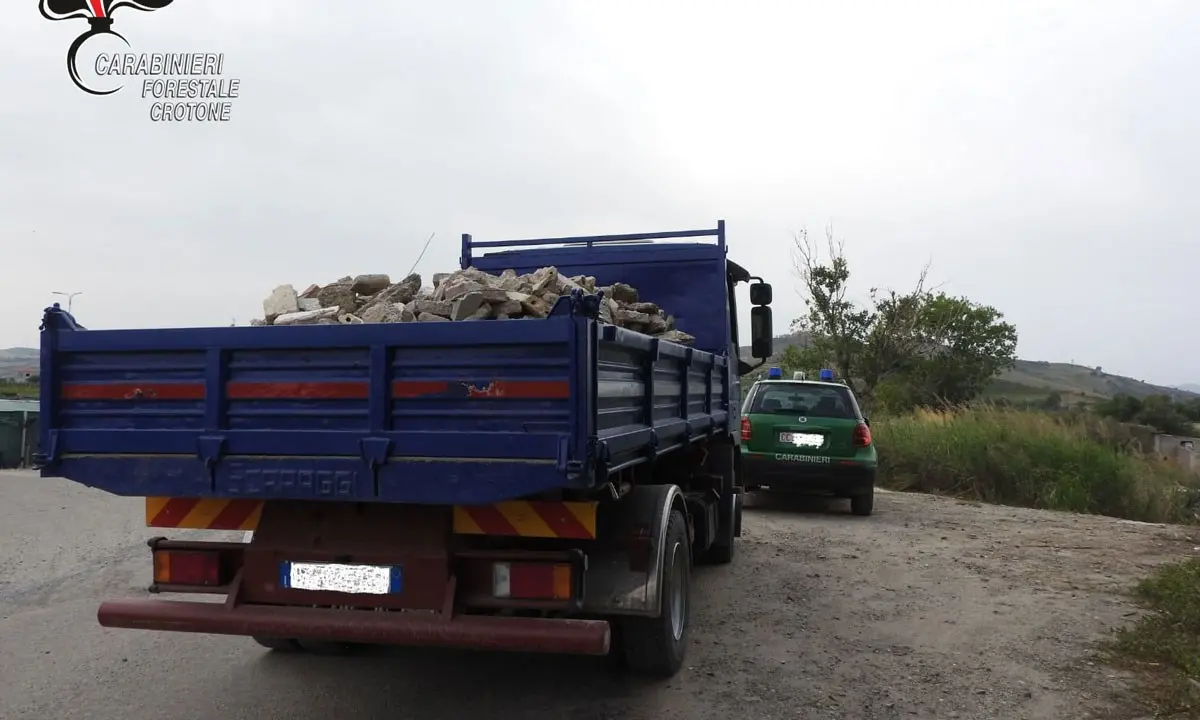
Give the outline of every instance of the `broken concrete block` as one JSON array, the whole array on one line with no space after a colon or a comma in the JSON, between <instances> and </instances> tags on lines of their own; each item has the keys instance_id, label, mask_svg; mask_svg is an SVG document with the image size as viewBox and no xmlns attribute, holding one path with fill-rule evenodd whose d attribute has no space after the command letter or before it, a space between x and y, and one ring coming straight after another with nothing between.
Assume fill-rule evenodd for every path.
<instances>
[{"instance_id":1,"label":"broken concrete block","mask_svg":"<svg viewBox=\"0 0 1200 720\"><path fill-rule=\"evenodd\" d=\"M269 326L270 323L263 319L254 318L249 321L249 325L254 327L265 326Z\"/></svg>"},{"instance_id":2,"label":"broken concrete block","mask_svg":"<svg viewBox=\"0 0 1200 720\"><path fill-rule=\"evenodd\" d=\"M695 341L695 337L679 330L670 330L660 336L661 339L684 345L690 345Z\"/></svg>"},{"instance_id":3,"label":"broken concrete block","mask_svg":"<svg viewBox=\"0 0 1200 720\"><path fill-rule=\"evenodd\" d=\"M384 302L374 304L364 310L360 317L364 323L381 323L404 322L402 318L404 310L404 305Z\"/></svg>"},{"instance_id":4,"label":"broken concrete block","mask_svg":"<svg viewBox=\"0 0 1200 720\"><path fill-rule=\"evenodd\" d=\"M385 274L367 274L356 276L352 282L351 289L355 292L362 295L372 295L381 291L391 285L390 277Z\"/></svg>"},{"instance_id":5,"label":"broken concrete block","mask_svg":"<svg viewBox=\"0 0 1200 720\"><path fill-rule=\"evenodd\" d=\"M582 285L578 283L575 279L560 275L557 280L557 287L555 288L560 295L566 295L572 293L573 291L586 292Z\"/></svg>"},{"instance_id":6,"label":"broken concrete block","mask_svg":"<svg viewBox=\"0 0 1200 720\"><path fill-rule=\"evenodd\" d=\"M441 291L441 299L452 301L465 294L484 290L485 286L481 283L467 279L459 278L454 280L448 281L439 288Z\"/></svg>"},{"instance_id":7,"label":"broken concrete block","mask_svg":"<svg viewBox=\"0 0 1200 720\"><path fill-rule=\"evenodd\" d=\"M460 272L461 276L478 283L482 285L486 288L500 288L503 279L472 267Z\"/></svg>"},{"instance_id":8,"label":"broken concrete block","mask_svg":"<svg viewBox=\"0 0 1200 720\"><path fill-rule=\"evenodd\" d=\"M326 286L317 292L317 297L322 307L337 307L344 313L349 313L356 310L357 300L357 295L352 291L349 283L338 282Z\"/></svg>"},{"instance_id":9,"label":"broken concrete block","mask_svg":"<svg viewBox=\"0 0 1200 720\"><path fill-rule=\"evenodd\" d=\"M421 276L413 273L398 283L394 284L370 297L363 305L359 314L365 317L365 311L377 305L406 304L414 299L421 288Z\"/></svg>"},{"instance_id":10,"label":"broken concrete block","mask_svg":"<svg viewBox=\"0 0 1200 720\"><path fill-rule=\"evenodd\" d=\"M522 301L522 308L525 315L537 318L544 318L549 314L551 307L538 297L532 296L526 296L526 300Z\"/></svg>"},{"instance_id":11,"label":"broken concrete block","mask_svg":"<svg viewBox=\"0 0 1200 720\"><path fill-rule=\"evenodd\" d=\"M273 324L279 326L290 325L315 324L322 319L335 317L338 312L338 308L322 308L315 310L294 312L280 315L275 318Z\"/></svg>"},{"instance_id":12,"label":"broken concrete block","mask_svg":"<svg viewBox=\"0 0 1200 720\"><path fill-rule=\"evenodd\" d=\"M603 322L610 324L615 324L615 319L616 313L621 309L617 302L609 297L604 297L601 302L599 310L599 319Z\"/></svg>"},{"instance_id":13,"label":"broken concrete block","mask_svg":"<svg viewBox=\"0 0 1200 720\"><path fill-rule=\"evenodd\" d=\"M665 319L660 315L648 315L649 320L645 324L645 332L654 335L658 335L666 332L670 329Z\"/></svg>"},{"instance_id":14,"label":"broken concrete block","mask_svg":"<svg viewBox=\"0 0 1200 720\"><path fill-rule=\"evenodd\" d=\"M596 277L587 275L565 276L552 265L521 275L511 268L493 274L474 268L433 275L433 288L422 287L421 275L412 273L397 283L390 283L389 276L382 274L347 276L326 286L309 285L296 299L293 312L287 285L279 287L264 304L264 310L277 311L267 321L294 313L319 312L315 320L301 313L297 318L285 317L284 324L303 322L330 323L369 323L458 321L496 319L545 318L564 295L604 293L599 308L599 321L686 343L694 341L692 336L676 330L674 318L665 314L657 304L640 301L637 289L623 283L597 288Z\"/></svg>"},{"instance_id":15,"label":"broken concrete block","mask_svg":"<svg viewBox=\"0 0 1200 720\"><path fill-rule=\"evenodd\" d=\"M464 320L472 316L477 310L486 305L483 292L476 291L467 293L453 301L452 311L450 315L450 319L455 320Z\"/></svg>"},{"instance_id":16,"label":"broken concrete block","mask_svg":"<svg viewBox=\"0 0 1200 720\"><path fill-rule=\"evenodd\" d=\"M614 314L614 318L618 324L626 325L627 324L647 324L651 321L649 314L634 311L623 308L619 308Z\"/></svg>"},{"instance_id":17,"label":"broken concrete block","mask_svg":"<svg viewBox=\"0 0 1200 720\"><path fill-rule=\"evenodd\" d=\"M653 315L661 314L661 310L657 304L646 302L635 302L627 305L626 308L632 311Z\"/></svg>"},{"instance_id":18,"label":"broken concrete block","mask_svg":"<svg viewBox=\"0 0 1200 720\"><path fill-rule=\"evenodd\" d=\"M282 285L275 288L267 299L263 301L264 316L269 323L279 316L299 312L297 293L292 285Z\"/></svg>"},{"instance_id":19,"label":"broken concrete block","mask_svg":"<svg viewBox=\"0 0 1200 720\"><path fill-rule=\"evenodd\" d=\"M426 314L433 314L448 318L453 313L453 303L443 300L414 300L412 311L417 315Z\"/></svg>"},{"instance_id":20,"label":"broken concrete block","mask_svg":"<svg viewBox=\"0 0 1200 720\"><path fill-rule=\"evenodd\" d=\"M520 300L508 299L503 302L492 305L492 311L497 318L501 315L508 317L519 315L523 312L523 305Z\"/></svg>"},{"instance_id":21,"label":"broken concrete block","mask_svg":"<svg viewBox=\"0 0 1200 720\"><path fill-rule=\"evenodd\" d=\"M639 302L638 291L631 286L624 283L614 283L611 287L611 297L619 303L630 304Z\"/></svg>"},{"instance_id":22,"label":"broken concrete block","mask_svg":"<svg viewBox=\"0 0 1200 720\"><path fill-rule=\"evenodd\" d=\"M488 320L493 319L494 316L492 306L488 304L484 303L472 314L462 319L465 321L471 321Z\"/></svg>"},{"instance_id":23,"label":"broken concrete block","mask_svg":"<svg viewBox=\"0 0 1200 720\"><path fill-rule=\"evenodd\" d=\"M553 289L557 286L558 280L558 272L555 267L551 266L534 271L530 279L532 294L539 294L547 289Z\"/></svg>"}]
</instances>

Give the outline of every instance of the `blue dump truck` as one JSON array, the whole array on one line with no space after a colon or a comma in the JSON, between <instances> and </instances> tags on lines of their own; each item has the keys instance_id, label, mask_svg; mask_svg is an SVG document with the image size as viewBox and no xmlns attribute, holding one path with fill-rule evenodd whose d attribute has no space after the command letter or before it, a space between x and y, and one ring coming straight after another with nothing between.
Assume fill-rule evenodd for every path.
<instances>
[{"instance_id":1,"label":"blue dump truck","mask_svg":"<svg viewBox=\"0 0 1200 720\"><path fill-rule=\"evenodd\" d=\"M224 602L130 598L102 602L97 619L106 627L249 636L272 650L340 652L368 643L613 656L634 672L667 677L679 670L687 647L694 563L730 563L741 519L739 377L756 367L739 358L738 285L750 283L752 356L764 360L771 352L771 286L728 259L723 221L714 229L627 235L478 242L464 235L460 266L495 272L556 266L564 275L593 275L599 285L626 282L675 315L677 327L695 337L694 347L679 345L598 321L600 299L580 292L559 298L547 318L504 321L121 330L87 330L57 304L45 312L41 335L40 463L42 477L60 477L121 496L144 498L148 527L245 531L237 542L152 539L153 592L223 595Z\"/></svg>"}]
</instances>

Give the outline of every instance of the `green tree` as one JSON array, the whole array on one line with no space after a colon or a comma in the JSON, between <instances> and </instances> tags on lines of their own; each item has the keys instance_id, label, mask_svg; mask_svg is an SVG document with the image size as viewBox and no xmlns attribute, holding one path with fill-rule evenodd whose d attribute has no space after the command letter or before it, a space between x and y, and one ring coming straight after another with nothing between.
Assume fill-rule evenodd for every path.
<instances>
[{"instance_id":1,"label":"green tree","mask_svg":"<svg viewBox=\"0 0 1200 720\"><path fill-rule=\"evenodd\" d=\"M806 314L792 323L792 331L806 334L810 343L808 348L797 350L788 358L790 362L829 365L841 378L857 377L857 360L861 357L872 323L871 313L847 298L849 274L849 266L843 251L843 244L835 242L831 228L827 233L829 261L821 263L816 247L809 240L805 230L795 237L794 253L795 263L805 290ZM803 370L817 369L810 367L798 367Z\"/></svg>"},{"instance_id":2,"label":"green tree","mask_svg":"<svg viewBox=\"0 0 1200 720\"><path fill-rule=\"evenodd\" d=\"M793 353L789 361L833 367L839 376L851 380L867 405L879 403L897 411L919 405L953 405L976 398L993 376L1014 364L1017 332L996 309L925 288L928 266L923 269L913 290L904 293L871 289L869 302L861 306L848 298L850 271L843 244L834 240L832 230L826 232L828 259L822 259L804 232L796 236L796 264L803 286L808 311L792 325L810 336L810 347Z\"/></svg>"}]
</instances>

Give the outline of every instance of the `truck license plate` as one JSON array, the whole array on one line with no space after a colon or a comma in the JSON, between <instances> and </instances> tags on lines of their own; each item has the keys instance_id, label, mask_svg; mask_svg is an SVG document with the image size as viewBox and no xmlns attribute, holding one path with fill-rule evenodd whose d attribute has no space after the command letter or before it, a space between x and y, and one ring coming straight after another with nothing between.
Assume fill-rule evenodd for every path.
<instances>
[{"instance_id":1,"label":"truck license plate","mask_svg":"<svg viewBox=\"0 0 1200 720\"><path fill-rule=\"evenodd\" d=\"M352 564L297 562L282 562L280 568L280 580L282 588L289 589L382 595L389 594L398 594L402 592L402 574L401 567Z\"/></svg>"},{"instance_id":2,"label":"truck license plate","mask_svg":"<svg viewBox=\"0 0 1200 720\"><path fill-rule=\"evenodd\" d=\"M823 441L823 436L819 434L805 433L790 433L786 432L779 435L780 443L791 444L797 447L818 447L822 445Z\"/></svg>"}]
</instances>

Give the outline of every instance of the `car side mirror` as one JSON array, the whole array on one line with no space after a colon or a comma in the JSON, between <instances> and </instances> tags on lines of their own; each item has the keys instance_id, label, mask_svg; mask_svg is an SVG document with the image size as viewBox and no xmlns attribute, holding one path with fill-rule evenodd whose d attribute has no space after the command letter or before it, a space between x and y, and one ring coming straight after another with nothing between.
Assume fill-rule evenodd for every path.
<instances>
[{"instance_id":1,"label":"car side mirror","mask_svg":"<svg viewBox=\"0 0 1200 720\"><path fill-rule=\"evenodd\" d=\"M767 283L760 282L750 285L750 296L751 304L757 306L764 306L772 304L772 286Z\"/></svg>"},{"instance_id":2,"label":"car side mirror","mask_svg":"<svg viewBox=\"0 0 1200 720\"><path fill-rule=\"evenodd\" d=\"M765 360L773 354L773 341L772 312L770 307L758 306L751 309L751 354L755 359Z\"/></svg>"}]
</instances>

